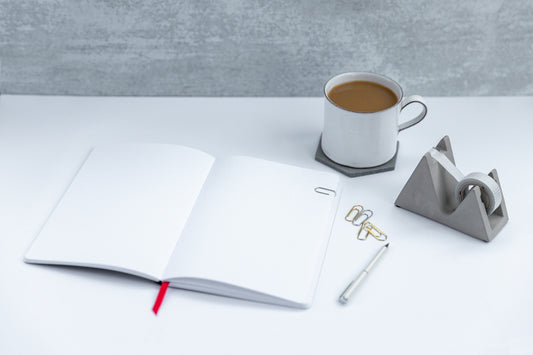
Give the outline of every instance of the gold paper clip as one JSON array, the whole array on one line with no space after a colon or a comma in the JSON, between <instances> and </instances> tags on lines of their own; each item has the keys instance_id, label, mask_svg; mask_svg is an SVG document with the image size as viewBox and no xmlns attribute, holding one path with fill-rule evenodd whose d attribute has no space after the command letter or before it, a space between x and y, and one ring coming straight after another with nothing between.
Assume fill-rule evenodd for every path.
<instances>
[{"instance_id":1,"label":"gold paper clip","mask_svg":"<svg viewBox=\"0 0 533 355\"><path fill-rule=\"evenodd\" d=\"M364 209L365 208L361 205L354 205L345 217L345 220L349 222L353 222L353 220L355 220ZM353 218L352 216L353 214Z\"/></svg>"},{"instance_id":2,"label":"gold paper clip","mask_svg":"<svg viewBox=\"0 0 533 355\"><path fill-rule=\"evenodd\" d=\"M373 236L376 240L383 241L387 240L387 235L374 225L369 222L364 222L361 227L358 234L357 238L360 240L366 240L369 234ZM361 233L364 229L367 233L362 238Z\"/></svg>"}]
</instances>

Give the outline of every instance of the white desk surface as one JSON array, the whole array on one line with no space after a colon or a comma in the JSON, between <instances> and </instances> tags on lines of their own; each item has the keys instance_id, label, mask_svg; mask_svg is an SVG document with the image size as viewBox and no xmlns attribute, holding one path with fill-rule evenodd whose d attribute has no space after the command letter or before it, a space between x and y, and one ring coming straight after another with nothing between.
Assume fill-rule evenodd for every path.
<instances>
[{"instance_id":1,"label":"white desk surface","mask_svg":"<svg viewBox=\"0 0 533 355\"><path fill-rule=\"evenodd\" d=\"M247 354L531 354L533 350L533 237L532 206L533 98L496 97L478 98L428 98L429 115L421 124L400 133L400 150L395 171L352 179L344 178L345 187L313 307L302 311L179 290L170 288L157 318L151 311L159 287L155 283L118 273L63 267L28 265L22 261L23 255L90 148L98 144L121 141L174 143L198 148L216 155L245 154L301 166L329 170L313 160L322 125L322 98L116 98L1 96L0 105L0 354L162 353ZM511 221L492 242L486 243L394 206L393 202L423 154L445 135L450 135L457 165L464 172L498 170ZM357 241L356 228L343 220L344 215L356 202L376 211L372 221L389 235L390 249L346 307L336 302L345 285L362 269L381 244L375 240Z\"/></svg>"}]
</instances>

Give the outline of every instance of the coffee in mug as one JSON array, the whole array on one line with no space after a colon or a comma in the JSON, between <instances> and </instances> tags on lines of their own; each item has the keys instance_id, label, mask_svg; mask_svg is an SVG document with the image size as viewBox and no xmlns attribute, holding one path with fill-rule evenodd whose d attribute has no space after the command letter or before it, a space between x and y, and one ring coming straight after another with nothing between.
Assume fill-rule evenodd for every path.
<instances>
[{"instance_id":1,"label":"coffee in mug","mask_svg":"<svg viewBox=\"0 0 533 355\"><path fill-rule=\"evenodd\" d=\"M347 110L358 112L377 112L388 108L394 105L398 102L398 98L392 90L387 87L371 81L356 80L343 83L335 86L329 91L328 96L333 103Z\"/></svg>"},{"instance_id":2,"label":"coffee in mug","mask_svg":"<svg viewBox=\"0 0 533 355\"><path fill-rule=\"evenodd\" d=\"M356 168L368 168L383 165L393 158L396 152L399 132L418 123L426 116L427 108L424 99L418 95L414 95L404 98L401 86L393 80L383 75L365 72L352 72L340 74L332 78L325 84L324 91L325 102L324 109L324 127L321 140L322 150L329 159L338 164ZM414 103L421 104L422 110L416 117L399 124L400 112L407 106Z\"/></svg>"}]
</instances>

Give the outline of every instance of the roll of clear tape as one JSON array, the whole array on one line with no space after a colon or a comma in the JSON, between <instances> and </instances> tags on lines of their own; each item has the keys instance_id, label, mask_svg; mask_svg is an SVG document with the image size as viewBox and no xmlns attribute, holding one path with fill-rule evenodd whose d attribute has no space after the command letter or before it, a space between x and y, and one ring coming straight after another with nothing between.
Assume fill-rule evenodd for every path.
<instances>
[{"instance_id":1,"label":"roll of clear tape","mask_svg":"<svg viewBox=\"0 0 533 355\"><path fill-rule=\"evenodd\" d=\"M480 187L482 201L484 204L488 215L492 214L500 205L502 201L502 193L500 188L496 181L487 174L476 172L464 176L460 171L449 159L445 154L434 148L429 151L430 155L458 181L455 193L457 201L460 202L464 199L472 187L476 186Z\"/></svg>"},{"instance_id":2,"label":"roll of clear tape","mask_svg":"<svg viewBox=\"0 0 533 355\"><path fill-rule=\"evenodd\" d=\"M500 205L502 201L502 192L497 182L487 174L476 172L467 175L461 180L459 182L456 187L456 196L460 202L463 200L471 187L477 186L481 189L482 200L489 215L493 213Z\"/></svg>"}]
</instances>

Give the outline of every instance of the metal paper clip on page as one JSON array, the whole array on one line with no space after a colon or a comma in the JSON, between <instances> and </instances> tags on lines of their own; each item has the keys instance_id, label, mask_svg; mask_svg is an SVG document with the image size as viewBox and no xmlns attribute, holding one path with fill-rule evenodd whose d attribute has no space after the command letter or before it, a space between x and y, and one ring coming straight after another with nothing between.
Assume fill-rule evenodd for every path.
<instances>
[{"instance_id":1,"label":"metal paper clip on page","mask_svg":"<svg viewBox=\"0 0 533 355\"><path fill-rule=\"evenodd\" d=\"M329 195L333 195L334 198L336 195L336 191L328 188L322 187L317 187L313 190L316 192L320 194Z\"/></svg>"}]
</instances>

